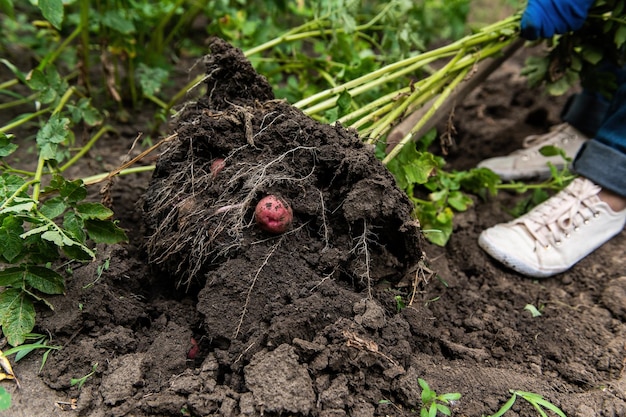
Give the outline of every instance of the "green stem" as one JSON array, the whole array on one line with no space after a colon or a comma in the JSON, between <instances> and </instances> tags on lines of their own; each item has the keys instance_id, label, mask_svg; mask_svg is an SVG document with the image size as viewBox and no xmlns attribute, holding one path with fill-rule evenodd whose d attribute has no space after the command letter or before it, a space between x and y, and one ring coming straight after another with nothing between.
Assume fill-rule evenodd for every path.
<instances>
[{"instance_id":1,"label":"green stem","mask_svg":"<svg viewBox=\"0 0 626 417\"><path fill-rule=\"evenodd\" d=\"M203 2L194 2L191 8L187 8L183 15L179 18L176 19L176 23L174 27L170 30L168 35L165 39L163 43L165 45L171 45L173 44L172 40L176 33L177 34L181 26L185 25L189 26L189 23L193 21L198 14L202 12Z\"/></svg>"},{"instance_id":2,"label":"green stem","mask_svg":"<svg viewBox=\"0 0 626 417\"><path fill-rule=\"evenodd\" d=\"M171 8L171 9L158 23L156 27L152 32L151 47L152 52L158 54L162 54L164 49L163 46L167 44L164 43L165 35L164 37L165 28L168 23L172 18L178 9L184 4L185 0L178 0Z\"/></svg>"},{"instance_id":3,"label":"green stem","mask_svg":"<svg viewBox=\"0 0 626 417\"><path fill-rule=\"evenodd\" d=\"M38 159L37 167L36 169L34 179L31 181L34 182L33 187L32 199L38 203L41 189L41 179L43 175L43 170L45 163L45 159L41 155Z\"/></svg>"},{"instance_id":4,"label":"green stem","mask_svg":"<svg viewBox=\"0 0 626 417\"><path fill-rule=\"evenodd\" d=\"M371 90L378 86L386 83L407 74L415 71L425 64L430 63L442 57L432 57L424 62L414 63L416 64L406 67L399 71L386 73L376 71L351 82L340 85L328 90L330 98L309 107L301 108L304 112L310 115L319 113L335 106L338 98L337 94L343 92L346 88L351 97L354 97ZM306 99L294 104L299 109L301 104L309 99Z\"/></svg>"},{"instance_id":5,"label":"green stem","mask_svg":"<svg viewBox=\"0 0 626 417\"><path fill-rule=\"evenodd\" d=\"M422 95L427 94L435 90L434 85L443 81L448 77L451 72L451 68L453 68L465 54L466 50L462 49L457 55L438 72L433 76L427 78L425 84L416 87L414 92L384 118L385 122L371 132L371 141L376 141L381 135L384 130L402 115L410 104ZM467 72L466 71L462 73L463 78Z\"/></svg>"},{"instance_id":6,"label":"green stem","mask_svg":"<svg viewBox=\"0 0 626 417\"><path fill-rule=\"evenodd\" d=\"M79 7L80 13L80 17L82 57L82 71L84 75L85 84L87 91L91 91L90 77L89 76L90 71L89 48L89 8L89 0L80 0Z\"/></svg>"},{"instance_id":7,"label":"green stem","mask_svg":"<svg viewBox=\"0 0 626 417\"><path fill-rule=\"evenodd\" d=\"M367 143L374 143L388 131L392 124L396 122L406 111L409 107L413 109L419 108L434 96L440 92L449 81L446 77L441 79L433 80L436 82L430 87L426 88L419 86L413 96L410 96L403 101L408 105L404 106L403 112L396 112L390 117L386 116L374 124L370 129L359 132L363 136L371 136ZM373 129L377 129L379 132L374 133Z\"/></svg>"},{"instance_id":8,"label":"green stem","mask_svg":"<svg viewBox=\"0 0 626 417\"><path fill-rule=\"evenodd\" d=\"M73 165L79 160L88 152L104 133L115 131L110 125L106 125L101 127L95 135L81 148L79 152L74 155L69 161L59 168L59 172L63 172Z\"/></svg>"},{"instance_id":9,"label":"green stem","mask_svg":"<svg viewBox=\"0 0 626 417\"><path fill-rule=\"evenodd\" d=\"M19 169L13 168L5 163L3 161L2 166L2 172L5 173L9 173L18 174L22 176L31 177L32 177L36 174L32 171L30 171Z\"/></svg>"},{"instance_id":10,"label":"green stem","mask_svg":"<svg viewBox=\"0 0 626 417\"><path fill-rule=\"evenodd\" d=\"M322 91L307 98L294 103L294 107L299 108L309 114L313 114L318 111L322 111L332 107L336 101L336 95L347 89L354 96L353 92L362 92L389 81L412 72L436 60L457 54L460 50L473 48L501 38L506 29L511 30L511 36L515 33L519 16L513 16L509 18L490 26L475 34L440 48L425 52L416 56L395 62L363 76L333 88ZM328 100L315 105L312 104L324 99Z\"/></svg>"},{"instance_id":11,"label":"green stem","mask_svg":"<svg viewBox=\"0 0 626 417\"><path fill-rule=\"evenodd\" d=\"M135 71L134 58L130 57L128 59L128 77L127 77L129 85L129 89L131 94L131 101L134 109L137 107L138 100L137 95L137 90L135 80Z\"/></svg>"},{"instance_id":12,"label":"green stem","mask_svg":"<svg viewBox=\"0 0 626 417\"><path fill-rule=\"evenodd\" d=\"M63 245L65 245L65 242L71 242L70 246L78 246L87 254L93 259L95 259L95 254L93 251L77 240L68 235L66 231L52 220L47 217L42 213L38 210L36 210L37 216L38 219L42 219L49 227L59 233L62 237Z\"/></svg>"},{"instance_id":13,"label":"green stem","mask_svg":"<svg viewBox=\"0 0 626 417\"><path fill-rule=\"evenodd\" d=\"M73 32L62 42L58 48L48 55L41 61L37 67L40 70L44 70L48 65L53 63L63 51L73 40L75 38L81 33L82 29L82 24L79 24Z\"/></svg>"},{"instance_id":14,"label":"green stem","mask_svg":"<svg viewBox=\"0 0 626 417\"><path fill-rule=\"evenodd\" d=\"M167 110L170 107L168 103L166 103L157 97L153 95L149 94L144 94L144 97L153 102L163 109Z\"/></svg>"},{"instance_id":15,"label":"green stem","mask_svg":"<svg viewBox=\"0 0 626 417\"><path fill-rule=\"evenodd\" d=\"M0 90L6 89L18 84L19 82L20 81L16 78L15 78L8 81L1 83L0 84Z\"/></svg>"},{"instance_id":16,"label":"green stem","mask_svg":"<svg viewBox=\"0 0 626 417\"><path fill-rule=\"evenodd\" d=\"M244 56L248 57L274 47L280 44L307 38L316 37L337 33L342 33L346 31L342 28L332 29L324 29L312 30L307 32L303 32L311 27L325 24L325 18L329 16L327 15L308 22L287 32L279 37L266 42L244 52ZM394 4L390 1L381 12L365 24L359 25L354 28L355 33L361 32L370 28L383 17Z\"/></svg>"},{"instance_id":17,"label":"green stem","mask_svg":"<svg viewBox=\"0 0 626 417\"><path fill-rule=\"evenodd\" d=\"M33 113L32 113L4 126L0 127L0 133L4 133L22 125L33 119L50 111L50 108L46 108Z\"/></svg>"},{"instance_id":18,"label":"green stem","mask_svg":"<svg viewBox=\"0 0 626 417\"><path fill-rule=\"evenodd\" d=\"M390 105L394 106L394 103L399 97L410 93L410 87L406 87L385 95L358 109L349 113L338 119L338 123L347 124L352 120L357 120L349 127L357 128L367 123L380 115L379 111Z\"/></svg>"},{"instance_id":19,"label":"green stem","mask_svg":"<svg viewBox=\"0 0 626 417\"><path fill-rule=\"evenodd\" d=\"M503 190L524 191L531 189L547 189L551 190L558 191L562 190L563 184L576 178L576 175L570 173L559 178L559 180L557 181L553 179L549 180L539 183L503 183L496 185L496 189Z\"/></svg>"},{"instance_id":20,"label":"green stem","mask_svg":"<svg viewBox=\"0 0 626 417\"><path fill-rule=\"evenodd\" d=\"M57 104L52 113L53 115L59 113L67 103L69 99L77 90L73 86L67 89Z\"/></svg>"},{"instance_id":21,"label":"green stem","mask_svg":"<svg viewBox=\"0 0 626 417\"><path fill-rule=\"evenodd\" d=\"M201 74L197 76L174 95L172 99L163 107L167 114L178 101L186 95L190 91L209 77L207 74ZM159 103L155 101L157 104Z\"/></svg>"},{"instance_id":22,"label":"green stem","mask_svg":"<svg viewBox=\"0 0 626 417\"><path fill-rule=\"evenodd\" d=\"M471 68L467 67L464 71L459 72L457 76L437 99L433 104L433 105L422 118L411 130L391 151L383 160L382 163L386 165L390 161L395 157L408 142L412 140L413 134L423 126L435 113L456 87L465 77Z\"/></svg>"},{"instance_id":23,"label":"green stem","mask_svg":"<svg viewBox=\"0 0 626 417\"><path fill-rule=\"evenodd\" d=\"M37 94L32 94L32 95L10 102L2 104L0 104L0 110L2 110L10 108L24 104L31 102L36 98Z\"/></svg>"},{"instance_id":24,"label":"green stem","mask_svg":"<svg viewBox=\"0 0 626 417\"><path fill-rule=\"evenodd\" d=\"M126 175L134 174L153 171L155 169L155 165L149 165L145 166L130 168L120 171L117 175L121 176ZM85 185L90 185L95 184L101 181L109 176L109 173L104 173L82 178L82 180Z\"/></svg>"},{"instance_id":25,"label":"green stem","mask_svg":"<svg viewBox=\"0 0 626 417\"><path fill-rule=\"evenodd\" d=\"M40 154L35 172L35 175L33 181L37 181L33 186L33 192L32 197L34 201L39 202L39 198L41 190L41 179L43 175L43 169L46 161ZM64 94L55 108L52 113L53 114L60 112L74 92L76 88L70 87Z\"/></svg>"}]
</instances>

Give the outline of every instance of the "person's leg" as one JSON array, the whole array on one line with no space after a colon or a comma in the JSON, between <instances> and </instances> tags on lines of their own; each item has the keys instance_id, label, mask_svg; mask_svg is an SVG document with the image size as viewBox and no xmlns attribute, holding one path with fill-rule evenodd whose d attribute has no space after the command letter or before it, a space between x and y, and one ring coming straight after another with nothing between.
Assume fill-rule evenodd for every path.
<instances>
[{"instance_id":1,"label":"person's leg","mask_svg":"<svg viewBox=\"0 0 626 417\"><path fill-rule=\"evenodd\" d=\"M595 136L584 145L574 161L574 169L580 176L561 192L535 208L525 215L508 223L496 225L482 232L479 238L479 244L489 254L507 266L525 275L536 277L548 277L567 270L583 258L623 230L626 220L626 83L622 83L614 96L604 121Z\"/></svg>"},{"instance_id":2,"label":"person's leg","mask_svg":"<svg viewBox=\"0 0 626 417\"><path fill-rule=\"evenodd\" d=\"M574 161L574 168L577 173L593 181L604 188L622 197L626 197L626 83L623 83L615 94L608 112L608 116L602 124L594 139L584 145Z\"/></svg>"}]
</instances>

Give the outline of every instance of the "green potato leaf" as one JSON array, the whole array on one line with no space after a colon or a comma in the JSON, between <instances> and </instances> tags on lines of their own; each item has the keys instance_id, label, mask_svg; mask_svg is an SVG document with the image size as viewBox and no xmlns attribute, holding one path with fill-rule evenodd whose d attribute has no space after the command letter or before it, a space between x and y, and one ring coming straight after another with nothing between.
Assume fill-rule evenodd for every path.
<instances>
[{"instance_id":1,"label":"green potato leaf","mask_svg":"<svg viewBox=\"0 0 626 417\"><path fill-rule=\"evenodd\" d=\"M84 203L76 205L76 212L78 216L85 220L92 219L107 220L113 216L113 211L107 208L99 203Z\"/></svg>"},{"instance_id":2,"label":"green potato leaf","mask_svg":"<svg viewBox=\"0 0 626 417\"><path fill-rule=\"evenodd\" d=\"M128 241L126 234L123 229L119 228L114 222L105 220L91 219L87 219L85 222L85 227L89 236L94 242L99 243L113 244Z\"/></svg>"},{"instance_id":3,"label":"green potato leaf","mask_svg":"<svg viewBox=\"0 0 626 417\"><path fill-rule=\"evenodd\" d=\"M62 0L39 0L38 5L42 13L43 17L51 23L55 28L60 30L63 21L64 13L63 4Z\"/></svg>"},{"instance_id":4,"label":"green potato leaf","mask_svg":"<svg viewBox=\"0 0 626 417\"><path fill-rule=\"evenodd\" d=\"M16 346L21 344L25 341L28 334L32 332L35 324L35 311L33 303L29 295L20 289L10 288L0 293L0 324L9 344Z\"/></svg>"},{"instance_id":5,"label":"green potato leaf","mask_svg":"<svg viewBox=\"0 0 626 417\"><path fill-rule=\"evenodd\" d=\"M65 289L64 280L63 276L50 268L39 266L30 265L25 269L24 278L25 282L33 288L45 294L63 294Z\"/></svg>"}]
</instances>

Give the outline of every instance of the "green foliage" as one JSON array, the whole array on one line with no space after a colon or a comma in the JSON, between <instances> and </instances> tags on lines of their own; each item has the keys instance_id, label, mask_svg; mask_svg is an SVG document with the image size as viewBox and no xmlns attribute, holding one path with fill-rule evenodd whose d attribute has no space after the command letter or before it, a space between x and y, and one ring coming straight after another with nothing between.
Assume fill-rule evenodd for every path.
<instances>
[{"instance_id":1,"label":"green foliage","mask_svg":"<svg viewBox=\"0 0 626 417\"><path fill-rule=\"evenodd\" d=\"M431 389L426 381L418 377L418 382L422 390L421 397L422 406L420 409L420 417L436 417L439 413L447 416L451 416L451 409L447 406L461 398L461 393L449 393L438 395Z\"/></svg>"},{"instance_id":2,"label":"green foliage","mask_svg":"<svg viewBox=\"0 0 626 417\"><path fill-rule=\"evenodd\" d=\"M626 0L596 0L589 12L589 17L581 29L564 35L555 37L547 54L540 57L536 56L529 58L522 73L528 76L532 85L545 84L546 90L553 95L560 95L568 91L581 80L587 88L600 92L610 98L615 90L616 85L615 76L610 70L599 73L598 64L602 62L621 68L626 62L623 52L626 42Z\"/></svg>"},{"instance_id":3,"label":"green foliage","mask_svg":"<svg viewBox=\"0 0 626 417\"><path fill-rule=\"evenodd\" d=\"M501 181L497 175L488 169L477 168L466 171L455 171L449 172L444 170L445 163L444 159L424 150L436 136L433 130L416 146L404 146L400 152L387 166L396 178L398 186L405 191L415 206L414 214L419 220L425 235L431 242L442 246L446 244L452 234L454 213L466 211L474 202L467 193L483 195L488 193L494 196ZM426 194L425 198L419 197Z\"/></svg>"},{"instance_id":4,"label":"green foliage","mask_svg":"<svg viewBox=\"0 0 626 417\"><path fill-rule=\"evenodd\" d=\"M98 203L82 202L87 196L87 191L81 180L69 181L56 174L51 178L49 185L44 188L44 193L53 197L43 200L27 193L29 186L36 186L35 181L27 182L21 176L4 172L0 177L0 257L0 262L9 266L0 271L0 286L5 288L0 294L0 327L12 346L22 344L35 325L35 310L33 302L43 300L39 294L47 295L64 294L64 278L51 267L50 263L58 260L63 255L76 260L95 260L95 253L88 245L88 241L110 243L126 240L125 232L108 219L113 215L112 211ZM56 153L46 154L44 145L40 144L40 158L54 160Z\"/></svg>"}]
</instances>

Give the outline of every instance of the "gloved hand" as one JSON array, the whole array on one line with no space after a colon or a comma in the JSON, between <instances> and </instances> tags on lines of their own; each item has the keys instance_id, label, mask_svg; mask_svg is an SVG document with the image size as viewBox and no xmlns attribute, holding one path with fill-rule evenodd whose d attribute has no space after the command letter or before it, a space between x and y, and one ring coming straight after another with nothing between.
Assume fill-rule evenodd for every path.
<instances>
[{"instance_id":1,"label":"gloved hand","mask_svg":"<svg viewBox=\"0 0 626 417\"><path fill-rule=\"evenodd\" d=\"M550 38L556 34L563 34L567 32L581 28L587 16L588 11L593 4L595 0L528 0L527 6L522 16L521 23L521 36L526 39L533 40L540 38Z\"/></svg>"}]
</instances>

